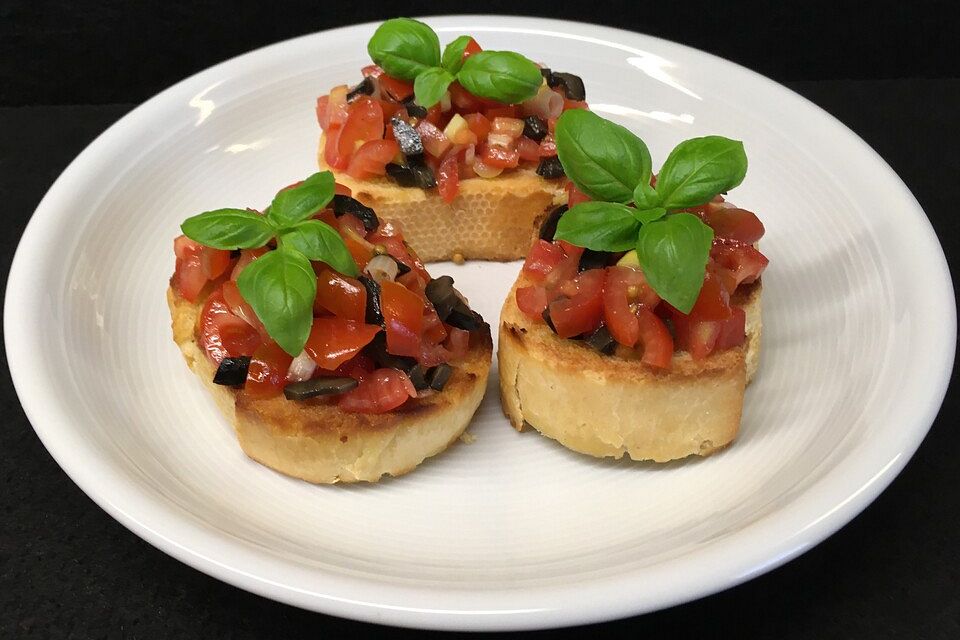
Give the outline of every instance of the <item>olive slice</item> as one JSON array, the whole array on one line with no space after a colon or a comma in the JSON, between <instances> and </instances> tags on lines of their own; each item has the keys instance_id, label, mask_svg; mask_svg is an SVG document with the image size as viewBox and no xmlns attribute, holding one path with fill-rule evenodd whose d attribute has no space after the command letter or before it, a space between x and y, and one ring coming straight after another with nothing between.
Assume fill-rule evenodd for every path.
<instances>
[{"instance_id":1,"label":"olive slice","mask_svg":"<svg viewBox=\"0 0 960 640\"><path fill-rule=\"evenodd\" d=\"M421 391L431 387L428 381L429 371L425 371L421 365L415 364L410 370L406 372L417 391Z\"/></svg>"},{"instance_id":2,"label":"olive slice","mask_svg":"<svg viewBox=\"0 0 960 640\"><path fill-rule=\"evenodd\" d=\"M611 355L614 351L616 346L616 342L606 326L604 324L586 338L586 343L595 350L606 355Z\"/></svg>"},{"instance_id":3,"label":"olive slice","mask_svg":"<svg viewBox=\"0 0 960 640\"><path fill-rule=\"evenodd\" d=\"M539 238L544 240L553 241L559 220L565 214L568 209L568 205L560 205L551 212L545 219L541 225L539 233Z\"/></svg>"},{"instance_id":4,"label":"olive slice","mask_svg":"<svg viewBox=\"0 0 960 640\"><path fill-rule=\"evenodd\" d=\"M393 179L400 187L413 187L417 186L416 180L411 170L407 167L394 163L388 163L385 168L387 175Z\"/></svg>"},{"instance_id":5,"label":"olive slice","mask_svg":"<svg viewBox=\"0 0 960 640\"><path fill-rule=\"evenodd\" d=\"M458 303L463 304L461 300L453 286L453 279L449 276L444 275L438 278L435 278L428 282L425 288L425 294L427 298L433 305L441 321L445 321Z\"/></svg>"},{"instance_id":6,"label":"olive slice","mask_svg":"<svg viewBox=\"0 0 960 640\"><path fill-rule=\"evenodd\" d=\"M581 78L573 74L560 72L551 72L550 76L547 80L548 85L552 88L561 87L566 97L571 100L577 101L581 101L585 100L585 87Z\"/></svg>"},{"instance_id":7,"label":"olive slice","mask_svg":"<svg viewBox=\"0 0 960 640\"><path fill-rule=\"evenodd\" d=\"M535 115L531 115L524 118L524 126L522 134L523 135L537 142L541 142L546 136L548 132L548 126L545 120Z\"/></svg>"},{"instance_id":8,"label":"olive slice","mask_svg":"<svg viewBox=\"0 0 960 640\"><path fill-rule=\"evenodd\" d=\"M477 312L469 309L465 304L462 308L454 309L445 321L453 327L469 331L474 331L484 326L485 322L482 316Z\"/></svg>"},{"instance_id":9,"label":"olive slice","mask_svg":"<svg viewBox=\"0 0 960 640\"><path fill-rule=\"evenodd\" d=\"M403 105L406 109L409 116L422 119L427 117L428 111L426 108L416 103L414 96L410 96L402 102Z\"/></svg>"},{"instance_id":10,"label":"olive slice","mask_svg":"<svg viewBox=\"0 0 960 640\"><path fill-rule=\"evenodd\" d=\"M606 267L611 254L608 252L598 251L590 249L585 249L581 255L578 265L578 271L586 271L592 269Z\"/></svg>"},{"instance_id":11,"label":"olive slice","mask_svg":"<svg viewBox=\"0 0 960 640\"><path fill-rule=\"evenodd\" d=\"M393 127L394 136L399 145L403 155L408 157L422 155L424 152L423 144L419 134L411 125L398 116L394 116L390 121Z\"/></svg>"},{"instance_id":12,"label":"olive slice","mask_svg":"<svg viewBox=\"0 0 960 640\"><path fill-rule=\"evenodd\" d=\"M357 85L348 92L346 98L347 102L351 102L361 95L373 95L375 88L373 77L367 76Z\"/></svg>"},{"instance_id":13,"label":"olive slice","mask_svg":"<svg viewBox=\"0 0 960 640\"><path fill-rule=\"evenodd\" d=\"M384 326L384 320L381 303L381 287L374 279L362 275L357 278L364 286L367 292L365 315L365 322L368 324Z\"/></svg>"},{"instance_id":14,"label":"olive slice","mask_svg":"<svg viewBox=\"0 0 960 640\"><path fill-rule=\"evenodd\" d=\"M284 396L290 400L304 400L318 396L342 394L358 386L358 381L348 377L322 377L288 384L283 388Z\"/></svg>"},{"instance_id":15,"label":"olive slice","mask_svg":"<svg viewBox=\"0 0 960 640\"><path fill-rule=\"evenodd\" d=\"M453 372L452 366L444 363L437 366L430 370L428 377L429 387L437 391L441 391L449 380Z\"/></svg>"},{"instance_id":16,"label":"olive slice","mask_svg":"<svg viewBox=\"0 0 960 640\"><path fill-rule=\"evenodd\" d=\"M545 178L552 179L563 177L565 174L562 164L557 156L549 156L541 159L537 169L536 173Z\"/></svg>"},{"instance_id":17,"label":"olive slice","mask_svg":"<svg viewBox=\"0 0 960 640\"><path fill-rule=\"evenodd\" d=\"M251 358L247 356L240 356L238 357L227 357L222 360L214 376L213 381L215 384L227 386L242 386L246 380Z\"/></svg>"},{"instance_id":18,"label":"olive slice","mask_svg":"<svg viewBox=\"0 0 960 640\"><path fill-rule=\"evenodd\" d=\"M373 209L362 204L361 202L350 196L339 194L335 194L332 201L332 206L335 216L339 217L346 214L351 214L358 218L363 224L366 231L374 231L379 225L379 220Z\"/></svg>"},{"instance_id":19,"label":"olive slice","mask_svg":"<svg viewBox=\"0 0 960 640\"><path fill-rule=\"evenodd\" d=\"M435 175L432 169L426 163L422 155L407 157L408 167L412 174L414 179L415 185L423 189L429 189L437 186Z\"/></svg>"}]
</instances>

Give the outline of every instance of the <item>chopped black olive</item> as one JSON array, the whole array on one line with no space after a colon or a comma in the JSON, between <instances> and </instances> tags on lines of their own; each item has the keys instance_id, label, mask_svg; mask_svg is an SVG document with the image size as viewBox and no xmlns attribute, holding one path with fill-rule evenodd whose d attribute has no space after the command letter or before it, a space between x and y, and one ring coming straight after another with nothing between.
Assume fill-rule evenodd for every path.
<instances>
[{"instance_id":1,"label":"chopped black olive","mask_svg":"<svg viewBox=\"0 0 960 640\"><path fill-rule=\"evenodd\" d=\"M375 230L379 225L379 221L373 209L364 205L360 202L350 196L340 194L336 194L333 198L332 205L335 216L338 217L345 214L351 214L358 218L363 224L365 229L369 231Z\"/></svg>"},{"instance_id":2,"label":"chopped black olive","mask_svg":"<svg viewBox=\"0 0 960 640\"><path fill-rule=\"evenodd\" d=\"M241 251L239 249L235 249L230 251L230 258L233 259L237 258L241 255Z\"/></svg>"},{"instance_id":3,"label":"chopped black olive","mask_svg":"<svg viewBox=\"0 0 960 640\"><path fill-rule=\"evenodd\" d=\"M591 347L601 353L608 355L612 354L616 346L615 340L604 324L586 338L586 343Z\"/></svg>"},{"instance_id":4,"label":"chopped black olive","mask_svg":"<svg viewBox=\"0 0 960 640\"><path fill-rule=\"evenodd\" d=\"M557 156L549 156L541 159L536 172L538 174L545 178L554 179L563 177L565 174L562 164Z\"/></svg>"},{"instance_id":5,"label":"chopped black olive","mask_svg":"<svg viewBox=\"0 0 960 640\"><path fill-rule=\"evenodd\" d=\"M544 67L540 69L542 77L547 81L549 87L551 80L552 76L552 72L550 68Z\"/></svg>"},{"instance_id":6,"label":"chopped black olive","mask_svg":"<svg viewBox=\"0 0 960 640\"><path fill-rule=\"evenodd\" d=\"M213 381L215 384L227 386L238 386L243 385L246 379L251 358L246 356L241 356L237 357L227 357L222 360L214 376Z\"/></svg>"},{"instance_id":7,"label":"chopped black olive","mask_svg":"<svg viewBox=\"0 0 960 640\"><path fill-rule=\"evenodd\" d=\"M480 314L470 309L465 305L461 308L454 309L447 318L446 322L454 327L468 331L474 331L484 326L485 322Z\"/></svg>"},{"instance_id":8,"label":"chopped black olive","mask_svg":"<svg viewBox=\"0 0 960 640\"><path fill-rule=\"evenodd\" d=\"M578 266L578 271L585 271L591 269L606 267L610 257L610 252L597 251L589 249L585 249L580 258Z\"/></svg>"},{"instance_id":9,"label":"chopped black olive","mask_svg":"<svg viewBox=\"0 0 960 640\"><path fill-rule=\"evenodd\" d=\"M551 212L546 218L541 225L539 233L539 238L545 240L552 241L555 235L558 223L563 214L568 210L568 205L560 205Z\"/></svg>"},{"instance_id":10,"label":"chopped black olive","mask_svg":"<svg viewBox=\"0 0 960 640\"><path fill-rule=\"evenodd\" d=\"M322 377L288 384L284 388L284 396L290 400L304 400L323 395L332 395L344 393L358 386L358 381L348 377Z\"/></svg>"},{"instance_id":11,"label":"chopped black olive","mask_svg":"<svg viewBox=\"0 0 960 640\"><path fill-rule=\"evenodd\" d=\"M410 117L421 118L421 119L426 117L428 112L426 108L418 104L416 104L414 96L410 96L402 103L406 109Z\"/></svg>"},{"instance_id":12,"label":"chopped black olive","mask_svg":"<svg viewBox=\"0 0 960 640\"><path fill-rule=\"evenodd\" d=\"M394 136L399 145L401 151L406 157L422 155L424 152L423 144L419 134L411 125L398 116L395 116L390 120L393 127Z\"/></svg>"},{"instance_id":13,"label":"chopped black olive","mask_svg":"<svg viewBox=\"0 0 960 640\"><path fill-rule=\"evenodd\" d=\"M548 126L545 120L535 115L531 115L524 118L524 128L522 134L527 137L537 142L541 142L546 136L548 132Z\"/></svg>"},{"instance_id":14,"label":"chopped black olive","mask_svg":"<svg viewBox=\"0 0 960 640\"><path fill-rule=\"evenodd\" d=\"M402 262L392 255L386 254L395 262L398 268L397 276L401 276L411 271L411 268Z\"/></svg>"},{"instance_id":15,"label":"chopped black olive","mask_svg":"<svg viewBox=\"0 0 960 640\"><path fill-rule=\"evenodd\" d=\"M410 169L404 166L394 163L388 163L385 168L387 175L391 177L400 187L413 187L417 186L415 177Z\"/></svg>"},{"instance_id":16,"label":"chopped black olive","mask_svg":"<svg viewBox=\"0 0 960 640\"><path fill-rule=\"evenodd\" d=\"M544 310L541 315L544 321L551 330L555 333L558 333L555 326L550 315L550 309L549 304Z\"/></svg>"},{"instance_id":17,"label":"chopped black olive","mask_svg":"<svg viewBox=\"0 0 960 640\"><path fill-rule=\"evenodd\" d=\"M432 169L426 164L422 155L418 156L411 156L407 158L408 166L414 177L415 185L423 189L430 189L437 185L436 179Z\"/></svg>"},{"instance_id":18,"label":"chopped black olive","mask_svg":"<svg viewBox=\"0 0 960 640\"><path fill-rule=\"evenodd\" d=\"M426 297L433 305L440 319L455 327L469 331L475 330L485 325L482 316L469 308L460 295L453 286L453 279L449 276L443 276L432 280L426 285L425 292Z\"/></svg>"},{"instance_id":19,"label":"chopped black olive","mask_svg":"<svg viewBox=\"0 0 960 640\"><path fill-rule=\"evenodd\" d=\"M358 278L367 291L365 316L365 321L367 324L383 326L384 321L381 304L381 287L374 279L362 275Z\"/></svg>"},{"instance_id":20,"label":"chopped black olive","mask_svg":"<svg viewBox=\"0 0 960 640\"><path fill-rule=\"evenodd\" d=\"M384 332L377 333L373 340L364 347L363 352L372 359L374 360L378 367L393 368L403 371L407 373L417 366L417 362L415 358L395 355L388 352L386 346L386 337Z\"/></svg>"},{"instance_id":21,"label":"chopped black olive","mask_svg":"<svg viewBox=\"0 0 960 640\"><path fill-rule=\"evenodd\" d=\"M351 102L361 95L373 95L375 88L373 77L367 76L357 85L348 92L346 98L348 102Z\"/></svg>"},{"instance_id":22,"label":"chopped black olive","mask_svg":"<svg viewBox=\"0 0 960 640\"><path fill-rule=\"evenodd\" d=\"M452 374L453 370L448 364L440 364L432 369L428 376L429 387L437 391L441 391L449 380Z\"/></svg>"},{"instance_id":23,"label":"chopped black olive","mask_svg":"<svg viewBox=\"0 0 960 640\"><path fill-rule=\"evenodd\" d=\"M561 87L566 97L571 100L580 101L585 100L585 88L582 79L574 74L558 72L551 72L551 76L547 78L548 85L552 88Z\"/></svg>"},{"instance_id":24,"label":"chopped black olive","mask_svg":"<svg viewBox=\"0 0 960 640\"><path fill-rule=\"evenodd\" d=\"M410 370L406 372L417 391L425 390L430 386L428 379L430 372L425 370L421 365L415 364Z\"/></svg>"}]
</instances>

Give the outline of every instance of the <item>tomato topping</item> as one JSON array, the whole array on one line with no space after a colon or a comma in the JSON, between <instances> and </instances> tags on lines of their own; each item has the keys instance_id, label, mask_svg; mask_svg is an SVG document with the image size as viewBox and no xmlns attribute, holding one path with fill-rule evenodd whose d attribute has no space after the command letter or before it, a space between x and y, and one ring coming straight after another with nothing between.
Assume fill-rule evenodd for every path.
<instances>
[{"instance_id":1,"label":"tomato topping","mask_svg":"<svg viewBox=\"0 0 960 640\"><path fill-rule=\"evenodd\" d=\"M440 129L430 122L423 120L417 124L416 129L420 137L426 152L434 157L439 158L443 157L444 153L450 148L452 143Z\"/></svg>"},{"instance_id":2,"label":"tomato topping","mask_svg":"<svg viewBox=\"0 0 960 640\"><path fill-rule=\"evenodd\" d=\"M381 300L386 329L387 350L393 354L417 358L420 354L420 347L423 325L423 302L420 297L403 286L395 282L384 281L381 285Z\"/></svg>"},{"instance_id":3,"label":"tomato topping","mask_svg":"<svg viewBox=\"0 0 960 640\"><path fill-rule=\"evenodd\" d=\"M483 50L474 38L470 37L468 42L464 50L463 57L464 60L471 55L478 53Z\"/></svg>"},{"instance_id":4,"label":"tomato topping","mask_svg":"<svg viewBox=\"0 0 960 640\"><path fill-rule=\"evenodd\" d=\"M199 346L213 362L218 364L226 357L235 357L252 354L261 342L260 334L248 322L233 314L228 303L224 298L222 289L217 289L207 299L201 312L199 323Z\"/></svg>"},{"instance_id":5,"label":"tomato topping","mask_svg":"<svg viewBox=\"0 0 960 640\"><path fill-rule=\"evenodd\" d=\"M636 308L640 306L653 309L659 301L659 297L648 284L642 270L620 266L613 266L606 269L607 274L604 286L604 302L603 313L605 323L613 336L620 344L630 347L635 346L640 336L640 327Z\"/></svg>"},{"instance_id":6,"label":"tomato topping","mask_svg":"<svg viewBox=\"0 0 960 640\"><path fill-rule=\"evenodd\" d=\"M441 163L436 175L438 191L444 201L449 204L454 200L459 191L459 153L452 151L446 155Z\"/></svg>"},{"instance_id":7,"label":"tomato topping","mask_svg":"<svg viewBox=\"0 0 960 640\"><path fill-rule=\"evenodd\" d=\"M367 292L365 288L358 280L332 271L328 269L323 269L318 277L317 290L314 306L315 310L322 309L330 312L341 319L363 322L365 318Z\"/></svg>"},{"instance_id":8,"label":"tomato topping","mask_svg":"<svg viewBox=\"0 0 960 640\"><path fill-rule=\"evenodd\" d=\"M449 334L445 342L445 346L451 351L451 359L457 359L466 355L469 350L470 332L456 327L448 326L447 330Z\"/></svg>"},{"instance_id":9,"label":"tomato topping","mask_svg":"<svg viewBox=\"0 0 960 640\"><path fill-rule=\"evenodd\" d=\"M605 270L596 269L583 272L575 279L576 293L570 298L555 301L549 305L550 317L558 335L562 338L568 338L592 331L599 327L602 318L603 308L603 286L605 278Z\"/></svg>"},{"instance_id":10,"label":"tomato topping","mask_svg":"<svg viewBox=\"0 0 960 640\"><path fill-rule=\"evenodd\" d=\"M387 94L396 102L402 102L413 94L414 90L413 84L392 77L382 72L377 77L381 91Z\"/></svg>"},{"instance_id":11,"label":"tomato topping","mask_svg":"<svg viewBox=\"0 0 960 640\"><path fill-rule=\"evenodd\" d=\"M571 208L577 204L591 200L591 198L577 189L573 182L569 181L565 187L568 197L567 205Z\"/></svg>"},{"instance_id":12,"label":"tomato topping","mask_svg":"<svg viewBox=\"0 0 960 640\"><path fill-rule=\"evenodd\" d=\"M520 136L516 142L516 148L521 160L527 161L538 162L540 158L538 143L524 136Z\"/></svg>"},{"instance_id":13,"label":"tomato topping","mask_svg":"<svg viewBox=\"0 0 960 640\"><path fill-rule=\"evenodd\" d=\"M732 348L743 344L745 340L745 324L746 320L744 308L734 307L730 318L723 322L715 346L716 350L722 350Z\"/></svg>"},{"instance_id":14,"label":"tomato topping","mask_svg":"<svg viewBox=\"0 0 960 640\"><path fill-rule=\"evenodd\" d=\"M228 306L231 313L244 321L257 331L262 340L270 339L265 327L256 314L253 308L246 301L242 296L235 281L229 280L224 282L220 290L224 300Z\"/></svg>"},{"instance_id":15,"label":"tomato topping","mask_svg":"<svg viewBox=\"0 0 960 640\"><path fill-rule=\"evenodd\" d=\"M471 94L457 82L453 82L448 88L450 94L452 106L459 112L464 113L468 113L476 112L482 109L484 105L484 101L477 97Z\"/></svg>"},{"instance_id":16,"label":"tomato topping","mask_svg":"<svg viewBox=\"0 0 960 640\"><path fill-rule=\"evenodd\" d=\"M493 120L498 117L516 118L518 114L518 108L514 105L504 105L487 108L484 112L484 114L488 120Z\"/></svg>"},{"instance_id":17,"label":"tomato topping","mask_svg":"<svg viewBox=\"0 0 960 640\"><path fill-rule=\"evenodd\" d=\"M335 183L335 194L340 195L352 196L352 190L348 187L339 183Z\"/></svg>"},{"instance_id":18,"label":"tomato topping","mask_svg":"<svg viewBox=\"0 0 960 640\"><path fill-rule=\"evenodd\" d=\"M377 78L383 74L383 69L374 63L370 65L364 66L361 70L363 77L370 77Z\"/></svg>"},{"instance_id":19,"label":"tomato topping","mask_svg":"<svg viewBox=\"0 0 960 640\"><path fill-rule=\"evenodd\" d=\"M520 159L519 153L515 150L509 149L499 146L486 144L482 146L478 155L483 164L487 166L501 169L517 167Z\"/></svg>"},{"instance_id":20,"label":"tomato topping","mask_svg":"<svg viewBox=\"0 0 960 640\"><path fill-rule=\"evenodd\" d=\"M761 276L769 261L765 256L751 245L734 246L716 245L711 250L711 256L717 265L732 272L738 284L754 282Z\"/></svg>"},{"instance_id":21,"label":"tomato topping","mask_svg":"<svg viewBox=\"0 0 960 640\"><path fill-rule=\"evenodd\" d=\"M524 128L524 121L518 118L502 117L497 117L493 119L491 132L497 134L504 135L512 139L520 137Z\"/></svg>"},{"instance_id":22,"label":"tomato topping","mask_svg":"<svg viewBox=\"0 0 960 640\"><path fill-rule=\"evenodd\" d=\"M555 141L552 135L548 135L540 142L538 150L540 158L557 156L557 150Z\"/></svg>"},{"instance_id":23,"label":"tomato topping","mask_svg":"<svg viewBox=\"0 0 960 640\"><path fill-rule=\"evenodd\" d=\"M536 280L541 280L555 268L566 256L561 246L555 243L542 239L536 241L526 257L523 269L524 273Z\"/></svg>"},{"instance_id":24,"label":"tomato topping","mask_svg":"<svg viewBox=\"0 0 960 640\"><path fill-rule=\"evenodd\" d=\"M329 107L330 95L324 95L319 97L318 97L316 105L316 113L319 125L324 132L329 128L330 117L329 119Z\"/></svg>"},{"instance_id":25,"label":"tomato topping","mask_svg":"<svg viewBox=\"0 0 960 640\"><path fill-rule=\"evenodd\" d=\"M227 250L220 250L205 246L202 246L200 256L201 267L204 274L209 281L217 278L224 274L230 266L231 262L231 252Z\"/></svg>"},{"instance_id":26,"label":"tomato topping","mask_svg":"<svg viewBox=\"0 0 960 640\"><path fill-rule=\"evenodd\" d=\"M383 113L382 108L377 101L367 96L360 96L349 106L349 116L341 129L327 134L327 142L325 148L325 160L330 167L340 170L347 169L350 158L359 143L383 138L384 132Z\"/></svg>"},{"instance_id":27,"label":"tomato topping","mask_svg":"<svg viewBox=\"0 0 960 640\"><path fill-rule=\"evenodd\" d=\"M358 148L350 159L347 169L348 175L361 180L373 177L386 175L386 166L399 152L399 144L393 140L370 140Z\"/></svg>"},{"instance_id":28,"label":"tomato topping","mask_svg":"<svg viewBox=\"0 0 960 640\"><path fill-rule=\"evenodd\" d=\"M350 229L340 227L341 235L347 248L357 265L359 269L363 269L368 263L372 257L374 248L373 244L364 239L363 236ZM349 216L342 216L343 219Z\"/></svg>"},{"instance_id":29,"label":"tomato topping","mask_svg":"<svg viewBox=\"0 0 960 640\"><path fill-rule=\"evenodd\" d=\"M671 308L669 308L675 332L678 349L686 351L696 360L704 359L714 350L720 331L722 321L697 321Z\"/></svg>"},{"instance_id":30,"label":"tomato topping","mask_svg":"<svg viewBox=\"0 0 960 640\"><path fill-rule=\"evenodd\" d=\"M365 346L371 342L376 334L380 331L380 327L375 325L368 325L361 322L334 317L323 317L314 319L310 334L305 346L306 353L322 368L331 372L355 355Z\"/></svg>"},{"instance_id":31,"label":"tomato topping","mask_svg":"<svg viewBox=\"0 0 960 640\"><path fill-rule=\"evenodd\" d=\"M673 340L664 322L648 308L640 307L637 312L640 342L643 346L643 355L641 361L646 364L661 368L669 368L674 352Z\"/></svg>"},{"instance_id":32,"label":"tomato topping","mask_svg":"<svg viewBox=\"0 0 960 640\"><path fill-rule=\"evenodd\" d=\"M738 208L729 208L721 206L708 206L704 214L705 221L713 230L717 239L725 241L751 245L761 239L765 231L763 224L755 214L747 210Z\"/></svg>"},{"instance_id":33,"label":"tomato topping","mask_svg":"<svg viewBox=\"0 0 960 640\"><path fill-rule=\"evenodd\" d=\"M318 98L317 105L317 114L318 120L323 130L329 133L331 129L341 128L346 121L348 116L348 104L346 98L348 91L347 85L340 85L331 90L329 95Z\"/></svg>"},{"instance_id":34,"label":"tomato topping","mask_svg":"<svg viewBox=\"0 0 960 640\"><path fill-rule=\"evenodd\" d=\"M293 358L282 349L276 342L268 341L260 345L252 355L243 392L251 397L260 399L274 397L281 394L286 383L287 373Z\"/></svg>"},{"instance_id":35,"label":"tomato topping","mask_svg":"<svg viewBox=\"0 0 960 640\"><path fill-rule=\"evenodd\" d=\"M243 249L238 259L231 272L230 279L235 281L246 266L253 261L267 252L266 246L261 248L253 249Z\"/></svg>"},{"instance_id":36,"label":"tomato topping","mask_svg":"<svg viewBox=\"0 0 960 640\"><path fill-rule=\"evenodd\" d=\"M475 134L478 140L482 142L488 135L491 129L491 124L488 118L486 118L482 113L471 113L464 117L471 132Z\"/></svg>"},{"instance_id":37,"label":"tomato topping","mask_svg":"<svg viewBox=\"0 0 960 640\"><path fill-rule=\"evenodd\" d=\"M729 293L721 283L720 277L708 270L696 302L688 314L692 320L724 320L730 317L731 311L729 301Z\"/></svg>"},{"instance_id":38,"label":"tomato topping","mask_svg":"<svg viewBox=\"0 0 960 640\"><path fill-rule=\"evenodd\" d=\"M408 376L399 370L390 368L380 368L363 377L358 387L340 396L338 403L339 408L347 412L375 414L388 412L397 408L404 404L408 398L416 397L416 391Z\"/></svg>"},{"instance_id":39,"label":"tomato topping","mask_svg":"<svg viewBox=\"0 0 960 640\"><path fill-rule=\"evenodd\" d=\"M547 291L545 287L537 285L518 288L516 292L516 299L518 307L521 311L530 316L536 318L540 318L543 312L547 307L549 303L549 299Z\"/></svg>"},{"instance_id":40,"label":"tomato topping","mask_svg":"<svg viewBox=\"0 0 960 640\"><path fill-rule=\"evenodd\" d=\"M174 240L174 250L177 257L173 282L180 295L191 302L196 302L208 279L201 258L202 246L185 236L180 236Z\"/></svg>"}]
</instances>

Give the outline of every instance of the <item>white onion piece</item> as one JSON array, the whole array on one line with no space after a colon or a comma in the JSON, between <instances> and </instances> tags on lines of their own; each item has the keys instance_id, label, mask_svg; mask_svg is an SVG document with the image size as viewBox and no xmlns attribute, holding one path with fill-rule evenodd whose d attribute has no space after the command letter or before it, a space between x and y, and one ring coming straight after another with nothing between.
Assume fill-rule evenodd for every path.
<instances>
[{"instance_id":1,"label":"white onion piece","mask_svg":"<svg viewBox=\"0 0 960 640\"><path fill-rule=\"evenodd\" d=\"M483 178L494 178L498 176L503 172L503 168L485 165L478 157L473 164L473 168L477 175Z\"/></svg>"},{"instance_id":2,"label":"white onion piece","mask_svg":"<svg viewBox=\"0 0 960 640\"><path fill-rule=\"evenodd\" d=\"M311 379L317 367L316 363L304 349L297 357L293 359L287 373L287 382L299 382Z\"/></svg>"},{"instance_id":3,"label":"white onion piece","mask_svg":"<svg viewBox=\"0 0 960 640\"><path fill-rule=\"evenodd\" d=\"M504 134L489 133L487 139L487 143L492 146L510 147L514 139L508 135Z\"/></svg>"},{"instance_id":4,"label":"white onion piece","mask_svg":"<svg viewBox=\"0 0 960 640\"><path fill-rule=\"evenodd\" d=\"M534 115L546 119L559 117L563 110L564 100L558 93L543 85L536 96L520 104L522 115Z\"/></svg>"},{"instance_id":5,"label":"white onion piece","mask_svg":"<svg viewBox=\"0 0 960 640\"><path fill-rule=\"evenodd\" d=\"M396 262L392 257L385 255L377 255L371 259L364 269L365 272L378 283L385 281L394 281L399 271L399 268Z\"/></svg>"},{"instance_id":6,"label":"white onion piece","mask_svg":"<svg viewBox=\"0 0 960 640\"><path fill-rule=\"evenodd\" d=\"M466 147L464 159L465 164L469 165L473 165L475 161L475 144L470 144Z\"/></svg>"}]
</instances>

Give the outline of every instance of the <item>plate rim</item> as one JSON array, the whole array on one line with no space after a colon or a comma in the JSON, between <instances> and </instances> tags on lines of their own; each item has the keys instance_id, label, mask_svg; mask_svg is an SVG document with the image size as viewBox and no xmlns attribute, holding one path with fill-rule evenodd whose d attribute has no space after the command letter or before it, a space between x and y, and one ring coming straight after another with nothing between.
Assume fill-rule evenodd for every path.
<instances>
[{"instance_id":1,"label":"plate rim","mask_svg":"<svg viewBox=\"0 0 960 640\"><path fill-rule=\"evenodd\" d=\"M26 257L43 240L57 210L57 200L68 199L72 183L82 184L84 170L113 145L122 144L123 131L136 127L141 117L152 111L163 111L178 94L196 88L225 67L237 67L250 58L262 56L336 32L370 29L375 21L316 32L264 46L216 64L172 85L131 110L92 141L56 179L34 211L20 239L8 274L4 312L5 346L11 377L25 414L48 452L79 488L113 518L148 543L184 563L229 584L287 604L362 621L409 627L454 630L512 630L544 628L602 621L639 614L696 599L743 582L782 565L828 537L867 507L896 477L916 451L937 416L948 387L956 350L956 308L953 286L943 249L924 211L897 173L859 136L823 109L786 87L746 67L692 47L650 35L602 25L520 16L474 15L439 15L420 18L428 22L463 21L500 22L490 28L536 23L537 28L580 33L590 31L620 42L640 38L735 69L800 103L844 135L893 179L893 187L923 227L918 230L937 250L924 256L939 278L930 284L947 314L939 328L947 340L936 381L910 429L905 429L901 449L866 482L814 521L778 540L778 545L765 544L765 552L734 562L726 553L731 546L745 546L745 538L766 539L772 513L751 524L733 537L698 552L697 558L713 562L711 575L700 575L695 582L663 576L666 596L642 601L624 595L639 576L633 572L577 584L536 588L544 601L557 596L557 606L458 610L454 607L409 606L365 601L336 595L338 589L348 592L357 587L377 588L421 602L440 599L432 588L385 585L368 580L327 576L327 593L298 589L256 573L270 567L270 559L246 548L243 542L227 542L218 534L188 520L183 512L167 504L147 504L129 509L145 496L135 483L124 484L122 475L111 468L94 476L88 458L77 459L78 433L70 434L70 413L50 401L56 398L43 389L38 371L30 371L28 347L35 332L23 302L38 296L28 288L32 269ZM584 596L569 591L600 587L606 595L621 594L619 598L597 599L590 608L562 606ZM814 489L823 490L835 468L781 510L797 514L804 502L811 502ZM143 509L182 519L163 530L144 523ZM221 555L197 550L224 547ZM663 563L671 568L684 557ZM454 605L458 596L454 593L446 602Z\"/></svg>"}]
</instances>

